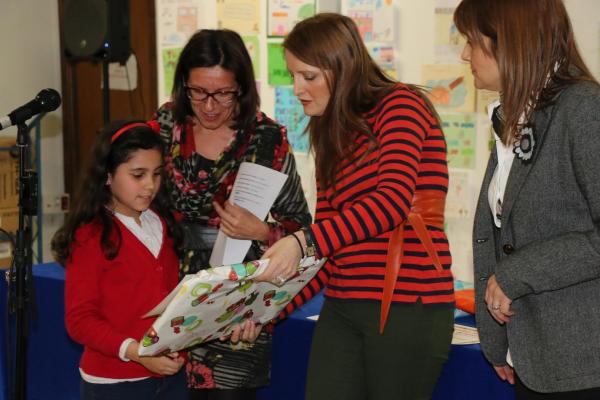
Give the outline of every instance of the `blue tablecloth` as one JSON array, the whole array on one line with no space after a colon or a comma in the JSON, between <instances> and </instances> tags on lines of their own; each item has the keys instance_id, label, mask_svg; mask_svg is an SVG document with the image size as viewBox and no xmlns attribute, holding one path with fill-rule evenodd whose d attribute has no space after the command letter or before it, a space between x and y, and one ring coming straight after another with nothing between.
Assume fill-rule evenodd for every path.
<instances>
[{"instance_id":1,"label":"blue tablecloth","mask_svg":"<svg viewBox=\"0 0 600 400\"><path fill-rule=\"evenodd\" d=\"M82 348L67 336L64 326L64 270L57 264L52 263L33 266L38 318L31 326L28 341L27 370L27 399L32 400L79 400L79 380L78 363ZM274 334L273 353L272 383L270 387L259 390L258 400L300 400L304 398L304 384L306 377L306 367L315 321L305 318L319 313L323 300L322 296L318 296L277 326ZM511 386L501 381L483 357L478 345L452 346L450 358L443 371L434 394L433 400L514 400L514 394ZM6 348L4 344L7 331L4 317L0 323L1 355L0 400L6 399ZM0 306L4 311L6 300L6 283L3 278L0 282Z\"/></svg>"},{"instance_id":2,"label":"blue tablecloth","mask_svg":"<svg viewBox=\"0 0 600 400\"><path fill-rule=\"evenodd\" d=\"M78 363L83 348L71 340L66 333L64 325L64 269L55 263L37 265L33 267L34 282L37 310L37 320L31 322L28 340L27 367L27 399L32 400L59 400L79 400L79 378ZM2 342L2 360L6 360L6 348L4 344L7 331L5 324L5 318L2 318L0 338ZM0 283L0 303L2 310L6 310L6 283L3 278ZM6 399L6 366L3 361L2 368L2 391L0 395L2 399Z\"/></svg>"}]
</instances>

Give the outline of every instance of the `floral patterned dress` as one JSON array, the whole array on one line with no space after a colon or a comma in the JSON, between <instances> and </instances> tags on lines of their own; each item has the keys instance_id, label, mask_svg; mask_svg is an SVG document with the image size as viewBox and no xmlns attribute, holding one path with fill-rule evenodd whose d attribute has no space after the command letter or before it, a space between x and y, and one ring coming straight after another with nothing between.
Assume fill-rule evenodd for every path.
<instances>
[{"instance_id":1,"label":"floral patterned dress","mask_svg":"<svg viewBox=\"0 0 600 400\"><path fill-rule=\"evenodd\" d=\"M238 130L234 140L216 160L208 160L196 152L193 134L193 123L190 118L185 125L179 125L174 122L170 103L165 103L154 116L161 126L160 134L168 144L166 158L167 181L176 212L183 221L184 237L184 254L180 266L180 274L194 273L209 266L208 262L220 220L211 202L225 203L230 194L241 162L253 162L287 174L288 178L270 211L270 229L268 243L254 241L247 255L247 259L259 258L267 247L286 234L310 224L311 219L285 128L259 112L254 121L248 128ZM210 388L253 388L269 385L271 346L271 331L265 328L254 344L233 346L226 342L214 341L200 346L190 351L186 370L189 388L203 389Z\"/></svg>"}]
</instances>

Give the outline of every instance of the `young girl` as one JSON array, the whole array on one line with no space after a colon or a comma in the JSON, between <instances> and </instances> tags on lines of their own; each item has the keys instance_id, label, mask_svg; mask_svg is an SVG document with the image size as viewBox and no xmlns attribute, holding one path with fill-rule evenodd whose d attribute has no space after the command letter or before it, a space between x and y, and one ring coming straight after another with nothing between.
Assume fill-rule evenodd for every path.
<instances>
[{"instance_id":1,"label":"young girl","mask_svg":"<svg viewBox=\"0 0 600 400\"><path fill-rule=\"evenodd\" d=\"M118 122L110 125L100 134L96 142L92 159L75 204L64 227L55 234L52 245L57 261L66 266L65 299L65 318L67 330L74 340L85 345L79 368L82 378L81 399L173 399L186 397L185 378L181 369L184 359L176 353L166 356L138 357L138 340L156 319L141 317L166 296L178 283L178 258L176 253L174 221L166 206L166 197L161 188L163 143L158 133L158 127L151 122Z\"/></svg>"}]
</instances>

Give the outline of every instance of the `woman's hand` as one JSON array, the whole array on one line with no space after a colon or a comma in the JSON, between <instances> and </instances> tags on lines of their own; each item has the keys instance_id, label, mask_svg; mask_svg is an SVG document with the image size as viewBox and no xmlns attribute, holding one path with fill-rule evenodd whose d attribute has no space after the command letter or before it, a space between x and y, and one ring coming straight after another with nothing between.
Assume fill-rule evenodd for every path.
<instances>
[{"instance_id":1,"label":"woman's hand","mask_svg":"<svg viewBox=\"0 0 600 400\"><path fill-rule=\"evenodd\" d=\"M296 275L297 271L302 255L302 251L296 239L290 236L287 236L280 239L274 244L263 254L262 259L269 259L269 263L264 272L255 278L256 281L268 281L278 286L282 285L289 279ZM302 232L296 232L296 234L301 240L305 240Z\"/></svg>"},{"instance_id":2,"label":"woman's hand","mask_svg":"<svg viewBox=\"0 0 600 400\"><path fill-rule=\"evenodd\" d=\"M493 366L496 372L500 378L504 381L508 381L509 383L514 385L515 381L514 380L514 372L513 368L508 365L504 365L502 366Z\"/></svg>"},{"instance_id":3,"label":"woman's hand","mask_svg":"<svg viewBox=\"0 0 600 400\"><path fill-rule=\"evenodd\" d=\"M215 210L220 218L220 230L229 237L242 240L252 240L267 241L269 237L269 227L267 223L259 219L253 214L244 208L233 204L226 200L223 208L216 202L212 203Z\"/></svg>"},{"instance_id":4,"label":"woman's hand","mask_svg":"<svg viewBox=\"0 0 600 400\"><path fill-rule=\"evenodd\" d=\"M154 357L146 356L139 356L138 351L139 343L134 341L128 345L126 352L126 357L135 362L139 363L151 372L164 376L173 375L178 372L185 362L185 359L176 352L170 354L166 356L158 356Z\"/></svg>"},{"instance_id":5,"label":"woman's hand","mask_svg":"<svg viewBox=\"0 0 600 400\"><path fill-rule=\"evenodd\" d=\"M487 304L488 310L494 319L501 324L509 322L511 316L515 313L509 309L512 302L504 293L498 284L494 274L488 280L485 295L485 300Z\"/></svg>"},{"instance_id":6,"label":"woman's hand","mask_svg":"<svg viewBox=\"0 0 600 400\"><path fill-rule=\"evenodd\" d=\"M248 320L241 324L237 324L234 328L229 337L230 341L235 344L240 341L245 342L254 342L262 331L263 324L258 323ZM225 340L227 337L221 337L220 340Z\"/></svg>"}]
</instances>

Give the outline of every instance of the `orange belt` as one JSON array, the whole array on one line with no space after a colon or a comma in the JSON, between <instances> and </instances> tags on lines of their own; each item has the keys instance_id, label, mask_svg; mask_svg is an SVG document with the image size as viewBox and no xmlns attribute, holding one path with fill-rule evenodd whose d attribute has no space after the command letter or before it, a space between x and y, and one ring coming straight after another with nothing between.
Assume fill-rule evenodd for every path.
<instances>
[{"instance_id":1,"label":"orange belt","mask_svg":"<svg viewBox=\"0 0 600 400\"><path fill-rule=\"evenodd\" d=\"M445 195L437 191L428 190L426 191L415 192L411 209L406 221L404 221L393 230L390 237L386 263L386 268L381 308L380 325L380 333L383 333L392 300L393 294L401 264L402 249L404 242L404 227L407 221L410 223L438 272L442 272L443 268L428 231L426 225L433 226L440 229L444 229L444 217Z\"/></svg>"}]
</instances>

